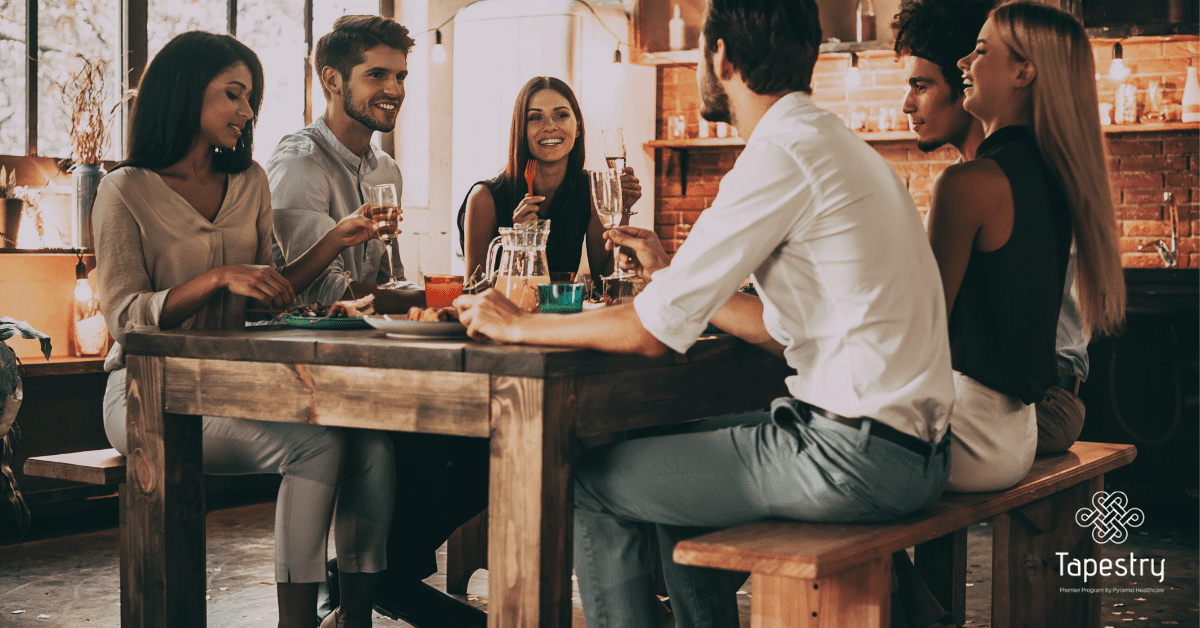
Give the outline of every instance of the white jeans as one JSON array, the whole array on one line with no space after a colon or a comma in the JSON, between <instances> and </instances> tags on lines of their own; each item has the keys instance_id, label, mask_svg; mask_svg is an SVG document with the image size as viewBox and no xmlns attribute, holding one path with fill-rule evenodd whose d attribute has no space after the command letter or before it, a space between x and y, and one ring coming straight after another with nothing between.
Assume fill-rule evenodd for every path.
<instances>
[{"instance_id":1,"label":"white jeans","mask_svg":"<svg viewBox=\"0 0 1200 628\"><path fill-rule=\"evenodd\" d=\"M382 432L204 416L202 420L203 471L208 474L229 475L272 473L282 474L275 519L276 557L276 581L283 583L325 582L326 547L329 527L336 508L335 543L340 571L352 573L378 573L386 568L386 545L392 517L395 488L395 463L391 440ZM105 430L111 444L122 454L126 454L126 369L111 372L104 399Z\"/></svg>"},{"instance_id":2,"label":"white jeans","mask_svg":"<svg viewBox=\"0 0 1200 628\"><path fill-rule=\"evenodd\" d=\"M950 420L951 433L950 475L945 491L967 493L997 491L1012 487L1023 479L1032 466L1037 446L1037 425L1035 405L1023 403L1020 399L994 390L955 370L954 377L956 397Z\"/></svg>"}]
</instances>

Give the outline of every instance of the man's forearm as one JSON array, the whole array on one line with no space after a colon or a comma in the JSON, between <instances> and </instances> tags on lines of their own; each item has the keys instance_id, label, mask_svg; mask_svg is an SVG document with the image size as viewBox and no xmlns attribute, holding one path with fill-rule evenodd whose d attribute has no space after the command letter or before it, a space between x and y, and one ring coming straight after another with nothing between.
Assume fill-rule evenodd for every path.
<instances>
[{"instance_id":1,"label":"man's forearm","mask_svg":"<svg viewBox=\"0 0 1200 628\"><path fill-rule=\"evenodd\" d=\"M760 347L777 356L782 356L784 346L772 338L767 331L763 319L763 306L760 298L741 292L735 292L729 300L710 321L715 326L728 333Z\"/></svg>"},{"instance_id":2,"label":"man's forearm","mask_svg":"<svg viewBox=\"0 0 1200 628\"><path fill-rule=\"evenodd\" d=\"M664 353L670 349L643 327L632 305L628 304L597 309L573 315L545 314L524 317L518 325L521 343L594 349L611 353L641 354L654 357Z\"/></svg>"}]
</instances>

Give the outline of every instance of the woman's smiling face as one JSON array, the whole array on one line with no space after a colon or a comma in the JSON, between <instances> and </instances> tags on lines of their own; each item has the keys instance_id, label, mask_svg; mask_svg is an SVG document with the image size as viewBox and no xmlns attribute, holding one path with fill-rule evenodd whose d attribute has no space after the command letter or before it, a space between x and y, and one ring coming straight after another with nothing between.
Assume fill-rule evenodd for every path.
<instances>
[{"instance_id":1,"label":"woman's smiling face","mask_svg":"<svg viewBox=\"0 0 1200 628\"><path fill-rule=\"evenodd\" d=\"M986 121L995 117L995 108L998 104L1011 102L1012 81L1019 70L1018 66L1021 62L1014 56L1011 50L1000 38L993 21L989 18L980 31L975 50L958 62L957 67L963 71L964 87L963 108L982 120Z\"/></svg>"},{"instance_id":2,"label":"woman's smiling face","mask_svg":"<svg viewBox=\"0 0 1200 628\"><path fill-rule=\"evenodd\" d=\"M526 114L526 136L531 156L540 161L555 161L566 158L574 147L576 139L579 135L577 119L567 98L553 89L544 89L537 92L531 97Z\"/></svg>"},{"instance_id":3,"label":"woman's smiling face","mask_svg":"<svg viewBox=\"0 0 1200 628\"><path fill-rule=\"evenodd\" d=\"M250 101L253 82L250 71L244 63L238 62L222 71L210 82L205 90L201 114L200 139L216 147L231 149L236 146L247 125L255 116Z\"/></svg>"}]
</instances>

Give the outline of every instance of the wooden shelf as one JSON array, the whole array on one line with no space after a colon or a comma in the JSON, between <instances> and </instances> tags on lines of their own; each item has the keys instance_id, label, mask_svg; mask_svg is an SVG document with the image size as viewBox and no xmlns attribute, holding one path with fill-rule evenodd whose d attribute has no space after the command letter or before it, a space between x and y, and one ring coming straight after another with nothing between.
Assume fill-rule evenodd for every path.
<instances>
[{"instance_id":1,"label":"wooden shelf","mask_svg":"<svg viewBox=\"0 0 1200 628\"><path fill-rule=\"evenodd\" d=\"M735 137L728 137L726 138L698 138L668 139L652 140L645 143L645 147L652 148L689 149L696 148L712 148L734 146L745 146L745 140Z\"/></svg>"},{"instance_id":2,"label":"wooden shelf","mask_svg":"<svg viewBox=\"0 0 1200 628\"><path fill-rule=\"evenodd\" d=\"M1106 134L1118 133L1141 132L1179 131L1196 130L1200 130L1200 123L1168 122L1164 123L1150 123L1111 125L1106 125L1102 127Z\"/></svg>"},{"instance_id":3,"label":"wooden shelf","mask_svg":"<svg viewBox=\"0 0 1200 628\"><path fill-rule=\"evenodd\" d=\"M53 356L48 361L40 356L36 358L23 358L20 369L22 378L28 378L55 375L71 375L103 372L105 357L101 356L97 357Z\"/></svg>"},{"instance_id":4,"label":"wooden shelf","mask_svg":"<svg viewBox=\"0 0 1200 628\"><path fill-rule=\"evenodd\" d=\"M700 51L696 49L687 50L655 52L635 50L631 58L632 63L642 65L697 65L702 58ZM845 42L820 44L820 55L845 55L851 52L865 53L877 51L882 55L894 55L893 43L884 41L872 41L868 42Z\"/></svg>"}]
</instances>

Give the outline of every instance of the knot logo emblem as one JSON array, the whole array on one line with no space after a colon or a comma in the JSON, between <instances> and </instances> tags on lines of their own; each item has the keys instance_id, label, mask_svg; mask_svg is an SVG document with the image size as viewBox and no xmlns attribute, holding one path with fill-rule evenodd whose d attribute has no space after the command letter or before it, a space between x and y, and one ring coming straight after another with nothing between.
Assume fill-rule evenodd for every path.
<instances>
[{"instance_id":1,"label":"knot logo emblem","mask_svg":"<svg viewBox=\"0 0 1200 628\"><path fill-rule=\"evenodd\" d=\"M1111 541L1115 544L1124 543L1128 537L1128 528L1143 525L1145 518L1144 512L1137 508L1128 508L1128 498L1122 491L1112 492L1099 491L1094 494L1091 501L1093 508L1082 508L1077 511L1075 521L1081 527L1093 527L1092 536L1095 541L1103 544Z\"/></svg>"}]
</instances>

